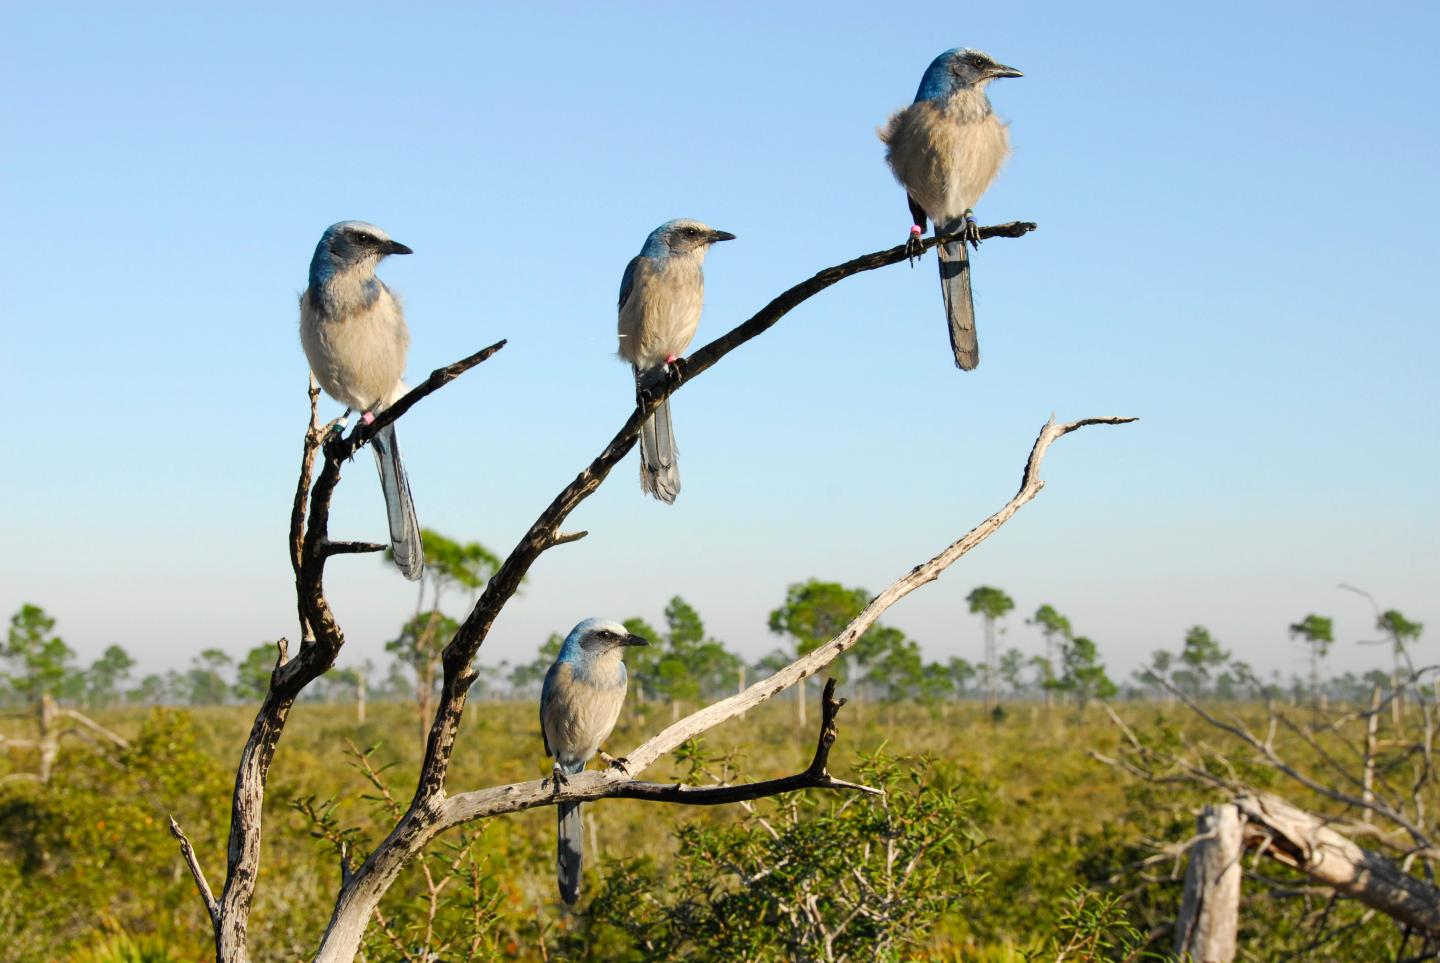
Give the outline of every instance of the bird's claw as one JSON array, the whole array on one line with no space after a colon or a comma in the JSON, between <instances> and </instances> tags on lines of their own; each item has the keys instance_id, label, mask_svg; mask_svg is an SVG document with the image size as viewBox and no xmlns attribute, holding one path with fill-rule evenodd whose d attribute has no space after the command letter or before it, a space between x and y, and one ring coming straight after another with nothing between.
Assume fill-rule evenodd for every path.
<instances>
[{"instance_id":1,"label":"bird's claw","mask_svg":"<svg viewBox=\"0 0 1440 963\"><path fill-rule=\"evenodd\" d=\"M602 761L606 763L610 768L619 770L624 775L629 777L631 774L628 768L629 762L628 758L624 757L613 757L601 750L600 754Z\"/></svg>"},{"instance_id":2,"label":"bird's claw","mask_svg":"<svg viewBox=\"0 0 1440 963\"><path fill-rule=\"evenodd\" d=\"M557 762L552 768L552 772L551 776L553 785L553 792L559 793L561 786L568 786L568 777Z\"/></svg>"},{"instance_id":3,"label":"bird's claw","mask_svg":"<svg viewBox=\"0 0 1440 963\"><path fill-rule=\"evenodd\" d=\"M323 446L327 458L332 461L339 461L344 453L343 449L345 440L345 423L341 421L333 425L331 430L324 439Z\"/></svg>"},{"instance_id":4,"label":"bird's claw","mask_svg":"<svg viewBox=\"0 0 1440 963\"><path fill-rule=\"evenodd\" d=\"M678 389L686 377L688 365L687 359L671 355L667 360L664 371L668 385L672 391Z\"/></svg>"},{"instance_id":5,"label":"bird's claw","mask_svg":"<svg viewBox=\"0 0 1440 963\"><path fill-rule=\"evenodd\" d=\"M639 407L647 407L658 395L672 393L679 388L686 376L687 359L671 355L660 369L652 369L644 375L637 377L636 392L636 402Z\"/></svg>"},{"instance_id":6,"label":"bird's claw","mask_svg":"<svg viewBox=\"0 0 1440 963\"><path fill-rule=\"evenodd\" d=\"M966 210L964 217L964 223L961 233L962 238L971 244L972 248L978 249L981 242L980 230L972 210Z\"/></svg>"},{"instance_id":7,"label":"bird's claw","mask_svg":"<svg viewBox=\"0 0 1440 963\"><path fill-rule=\"evenodd\" d=\"M921 238L922 230L918 225L913 225L906 242L905 247L907 259L912 269L915 261L923 257L924 250Z\"/></svg>"}]
</instances>

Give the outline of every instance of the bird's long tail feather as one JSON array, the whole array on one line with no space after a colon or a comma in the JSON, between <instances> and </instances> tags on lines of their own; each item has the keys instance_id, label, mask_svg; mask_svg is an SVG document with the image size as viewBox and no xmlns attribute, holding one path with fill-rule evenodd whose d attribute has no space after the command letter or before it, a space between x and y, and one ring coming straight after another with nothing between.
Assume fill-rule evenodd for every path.
<instances>
[{"instance_id":1,"label":"bird's long tail feather","mask_svg":"<svg viewBox=\"0 0 1440 963\"><path fill-rule=\"evenodd\" d=\"M581 804L577 802L562 802L557 805L558 822L557 875L560 896L567 905L573 905L579 898L582 871L583 827L581 816Z\"/></svg>"},{"instance_id":2,"label":"bird's long tail feather","mask_svg":"<svg viewBox=\"0 0 1440 963\"><path fill-rule=\"evenodd\" d=\"M937 246L941 284L955 364L962 370L972 370L978 365L979 355L971 287L969 254L965 241L956 239ZM944 225L937 225L936 234L952 234L964 228L964 220L956 220Z\"/></svg>"},{"instance_id":3,"label":"bird's long tail feather","mask_svg":"<svg viewBox=\"0 0 1440 963\"><path fill-rule=\"evenodd\" d=\"M681 484L677 458L678 452L675 441L668 397L659 405L642 427L640 437L640 476L642 490L668 504L673 503L680 490Z\"/></svg>"},{"instance_id":4,"label":"bird's long tail feather","mask_svg":"<svg viewBox=\"0 0 1440 963\"><path fill-rule=\"evenodd\" d=\"M424 566L423 544L410 489L395 434L393 425L387 425L374 436L371 443L375 455L385 501L393 556L397 566L408 580L414 581L420 579Z\"/></svg>"}]
</instances>

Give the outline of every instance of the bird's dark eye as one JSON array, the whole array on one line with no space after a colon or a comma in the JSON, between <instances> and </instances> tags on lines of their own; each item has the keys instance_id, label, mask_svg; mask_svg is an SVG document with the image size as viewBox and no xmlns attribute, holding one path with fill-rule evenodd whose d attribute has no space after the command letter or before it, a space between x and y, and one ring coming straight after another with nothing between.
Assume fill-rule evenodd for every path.
<instances>
[{"instance_id":1,"label":"bird's dark eye","mask_svg":"<svg viewBox=\"0 0 1440 963\"><path fill-rule=\"evenodd\" d=\"M698 230L694 228L685 228L685 234L692 237L698 235Z\"/></svg>"}]
</instances>

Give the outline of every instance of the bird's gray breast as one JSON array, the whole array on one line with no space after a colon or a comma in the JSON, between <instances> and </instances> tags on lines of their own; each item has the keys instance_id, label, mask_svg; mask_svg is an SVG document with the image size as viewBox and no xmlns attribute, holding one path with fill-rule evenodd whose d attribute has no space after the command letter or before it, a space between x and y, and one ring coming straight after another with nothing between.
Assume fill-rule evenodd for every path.
<instances>
[{"instance_id":1,"label":"bird's gray breast","mask_svg":"<svg viewBox=\"0 0 1440 963\"><path fill-rule=\"evenodd\" d=\"M943 222L957 218L978 202L993 180L1009 151L1006 127L992 112L983 92L971 91L953 96L943 103L920 101L895 114L882 136L888 146L887 159L896 177L932 219Z\"/></svg>"},{"instance_id":2,"label":"bird's gray breast","mask_svg":"<svg viewBox=\"0 0 1440 963\"><path fill-rule=\"evenodd\" d=\"M613 730L626 694L625 676L618 668L613 669L590 666L578 672L574 663L563 663L558 667L549 690L549 699L541 711L545 737L556 758L563 763L582 763L594 757Z\"/></svg>"},{"instance_id":3,"label":"bird's gray breast","mask_svg":"<svg viewBox=\"0 0 1440 963\"><path fill-rule=\"evenodd\" d=\"M636 266L631 294L620 311L618 327L620 356L643 370L658 367L671 356L682 356L696 333L703 306L704 285L701 264L703 252L698 251L665 258L643 258Z\"/></svg>"},{"instance_id":4,"label":"bird's gray breast","mask_svg":"<svg viewBox=\"0 0 1440 963\"><path fill-rule=\"evenodd\" d=\"M308 362L320 385L333 399L360 411L376 411L391 402L400 389L409 343L408 330L400 304L382 284L375 296L367 301L358 290L352 298L342 289L339 296L322 298L308 289L301 299L300 335Z\"/></svg>"}]
</instances>

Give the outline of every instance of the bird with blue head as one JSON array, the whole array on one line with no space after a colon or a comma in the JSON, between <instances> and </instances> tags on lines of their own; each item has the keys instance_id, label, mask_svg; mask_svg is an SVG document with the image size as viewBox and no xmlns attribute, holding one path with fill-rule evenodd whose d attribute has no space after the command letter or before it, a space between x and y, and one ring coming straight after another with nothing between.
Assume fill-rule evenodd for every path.
<instances>
[{"instance_id":1,"label":"bird with blue head","mask_svg":"<svg viewBox=\"0 0 1440 963\"><path fill-rule=\"evenodd\" d=\"M627 647L648 645L648 640L632 634L620 623L591 617L577 624L565 639L543 682L540 705L540 723L546 754L554 757L552 775L557 792L568 780L567 776L579 773L597 755L623 769L625 759L612 759L600 749L615 727L626 694L628 678L622 655ZM557 879L561 898L567 904L574 904L579 896L582 865L582 827L579 802L558 803Z\"/></svg>"},{"instance_id":2,"label":"bird with blue head","mask_svg":"<svg viewBox=\"0 0 1440 963\"><path fill-rule=\"evenodd\" d=\"M942 290L955 364L964 371L977 367L979 359L966 239L977 249L981 240L972 209L993 181L1010 150L1007 126L996 117L985 90L993 79L1024 76L1020 70L999 63L986 53L968 48L955 48L940 54L926 69L912 104L893 115L878 134L887 147L886 157L895 177L905 189L913 223L907 246L917 256L927 217L934 225L936 235L961 235L937 247Z\"/></svg>"},{"instance_id":3,"label":"bird with blue head","mask_svg":"<svg viewBox=\"0 0 1440 963\"><path fill-rule=\"evenodd\" d=\"M639 254L629 262L622 277L618 307L618 355L633 366L639 400L643 404L647 391L683 374L683 354L695 335L703 308L704 282L702 263L712 244L736 237L691 219L675 219L662 224L649 234ZM673 503L681 487L669 399L664 398L642 426L640 437L640 478L642 490L667 504Z\"/></svg>"},{"instance_id":4,"label":"bird with blue head","mask_svg":"<svg viewBox=\"0 0 1440 963\"><path fill-rule=\"evenodd\" d=\"M401 303L375 274L376 266L386 256L412 254L411 248L393 240L377 226L361 221L343 221L327 227L315 249L309 268L308 285L300 299L300 339L311 370L326 394L352 411L359 411L367 423L406 392L403 375L410 338ZM371 440L384 493L393 559L408 580L420 579L424 565L423 547L408 480L392 424L377 432Z\"/></svg>"}]
</instances>

